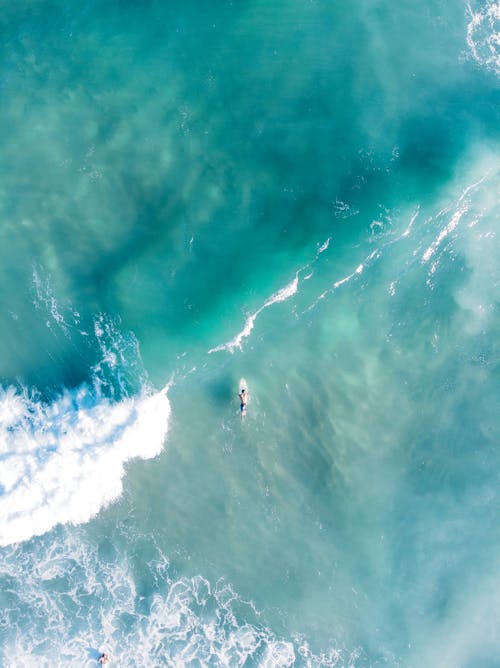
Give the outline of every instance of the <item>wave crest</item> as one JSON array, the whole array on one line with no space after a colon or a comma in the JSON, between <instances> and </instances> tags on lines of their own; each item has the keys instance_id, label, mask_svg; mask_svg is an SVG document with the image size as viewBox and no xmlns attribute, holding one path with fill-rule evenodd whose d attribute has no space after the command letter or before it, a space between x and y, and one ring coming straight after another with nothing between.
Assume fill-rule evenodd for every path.
<instances>
[{"instance_id":1,"label":"wave crest","mask_svg":"<svg viewBox=\"0 0 500 668\"><path fill-rule=\"evenodd\" d=\"M121 495L125 462L135 457L152 458L160 453L167 433L170 408L166 388L154 394L147 393L115 402L96 393L91 386L83 385L74 390L65 390L50 403L44 403L11 387L0 389L0 545L4 546L47 532L59 523L84 523Z\"/></svg>"}]
</instances>

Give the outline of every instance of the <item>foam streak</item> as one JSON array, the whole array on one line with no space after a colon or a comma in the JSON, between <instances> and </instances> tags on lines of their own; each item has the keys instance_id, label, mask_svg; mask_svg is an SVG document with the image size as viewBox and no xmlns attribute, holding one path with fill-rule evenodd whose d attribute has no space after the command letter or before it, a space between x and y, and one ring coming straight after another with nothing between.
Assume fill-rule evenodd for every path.
<instances>
[{"instance_id":1,"label":"foam streak","mask_svg":"<svg viewBox=\"0 0 500 668\"><path fill-rule=\"evenodd\" d=\"M230 341L209 350L208 354L225 350L233 353L236 348L242 349L242 343L243 339L249 336L254 326L255 320L262 311L275 303L284 301L294 295L298 289L298 271L294 279L282 289L275 293L254 313L247 318L243 329Z\"/></svg>"}]
</instances>

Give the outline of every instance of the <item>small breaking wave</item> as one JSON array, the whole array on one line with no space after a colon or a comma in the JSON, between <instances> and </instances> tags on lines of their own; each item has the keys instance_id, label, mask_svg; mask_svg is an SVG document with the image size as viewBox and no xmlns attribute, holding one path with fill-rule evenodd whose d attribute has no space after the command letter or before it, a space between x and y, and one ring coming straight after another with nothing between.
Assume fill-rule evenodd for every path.
<instances>
[{"instance_id":1,"label":"small breaking wave","mask_svg":"<svg viewBox=\"0 0 500 668\"><path fill-rule=\"evenodd\" d=\"M298 289L298 271L294 279L284 287L269 297L261 307L247 318L243 329L232 339L228 342L215 347L208 351L209 354L223 350L227 350L232 353L238 347L241 351L243 339L249 336L254 326L255 321L262 311L275 303L285 301L296 293Z\"/></svg>"},{"instance_id":2,"label":"small breaking wave","mask_svg":"<svg viewBox=\"0 0 500 668\"><path fill-rule=\"evenodd\" d=\"M287 300L298 292L299 280L299 275L303 274L308 271L309 273L301 277L303 281L308 280L313 276L314 272L312 268L319 259L322 254L329 249L332 239L331 235L323 242L317 244L317 249L314 258L296 271L294 279L285 286L270 296L261 307L257 309L254 313L247 317L243 329L232 339L209 350L209 354L226 350L233 353L237 348L241 350L243 340L249 336L254 327L255 321L263 310L276 303Z\"/></svg>"},{"instance_id":3,"label":"small breaking wave","mask_svg":"<svg viewBox=\"0 0 500 668\"><path fill-rule=\"evenodd\" d=\"M440 253L446 249L446 238L458 234L458 229L461 224L467 224L468 227L474 226L477 221L477 214L476 210L477 206L473 206L472 202L472 198L474 194L487 178L491 176L491 169L478 180L466 187L456 201L442 209L435 217L439 227L439 231L433 241L428 244L421 257L421 264L429 266L426 284L432 287L432 279L439 266L440 260ZM440 224L444 219L444 225ZM433 221L432 217L429 222ZM470 221L472 216L472 224Z\"/></svg>"},{"instance_id":4,"label":"small breaking wave","mask_svg":"<svg viewBox=\"0 0 500 668\"><path fill-rule=\"evenodd\" d=\"M439 232L436 238L426 249L422 256L422 263L427 263L431 258L444 240L449 234L455 230L463 216L469 211L469 204L468 195L473 191L485 180L486 175L478 181L468 186L463 192L459 198L455 209L450 220ZM446 207L437 215L442 216L450 211L450 207Z\"/></svg>"}]
</instances>

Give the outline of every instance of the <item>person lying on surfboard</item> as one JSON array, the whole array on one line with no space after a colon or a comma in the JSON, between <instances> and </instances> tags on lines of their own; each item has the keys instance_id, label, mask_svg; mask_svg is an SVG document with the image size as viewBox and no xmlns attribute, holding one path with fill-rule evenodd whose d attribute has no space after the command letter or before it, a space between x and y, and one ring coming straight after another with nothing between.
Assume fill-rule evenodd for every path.
<instances>
[{"instance_id":1,"label":"person lying on surfboard","mask_svg":"<svg viewBox=\"0 0 500 668\"><path fill-rule=\"evenodd\" d=\"M245 413L246 411L247 401L248 395L245 390L244 387L239 394L240 402L240 409L241 413Z\"/></svg>"}]
</instances>

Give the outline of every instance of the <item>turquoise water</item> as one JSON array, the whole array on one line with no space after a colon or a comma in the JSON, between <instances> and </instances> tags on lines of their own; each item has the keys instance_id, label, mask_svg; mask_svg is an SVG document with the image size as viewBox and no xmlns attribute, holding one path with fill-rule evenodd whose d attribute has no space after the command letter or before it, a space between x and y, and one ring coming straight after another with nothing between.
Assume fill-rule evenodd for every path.
<instances>
[{"instance_id":1,"label":"turquoise water","mask_svg":"<svg viewBox=\"0 0 500 668\"><path fill-rule=\"evenodd\" d=\"M0 663L24 666L95 666L99 650L109 650L116 666L307 666L487 668L498 665L500 609L499 446L499 95L499 2L453 3L359 2L346 6L321 0L278 2L36 2L1 3L0 299ZM237 395L242 376L249 382L250 404L242 420Z\"/></svg>"}]
</instances>

